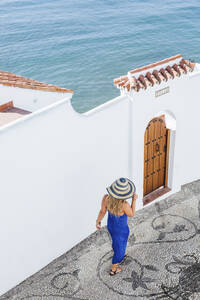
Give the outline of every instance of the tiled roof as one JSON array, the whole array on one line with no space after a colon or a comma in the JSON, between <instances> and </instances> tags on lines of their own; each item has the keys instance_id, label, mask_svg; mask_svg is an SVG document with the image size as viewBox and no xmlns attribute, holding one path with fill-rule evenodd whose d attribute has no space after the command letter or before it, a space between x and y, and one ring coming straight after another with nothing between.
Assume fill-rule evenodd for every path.
<instances>
[{"instance_id":1,"label":"tiled roof","mask_svg":"<svg viewBox=\"0 0 200 300\"><path fill-rule=\"evenodd\" d=\"M32 79L26 78L9 72L1 71L0 69L0 84L7 86L17 87L21 88L38 90L52 92L69 93L73 93L73 90L62 88L54 85L41 82Z\"/></svg>"},{"instance_id":2,"label":"tiled roof","mask_svg":"<svg viewBox=\"0 0 200 300\"><path fill-rule=\"evenodd\" d=\"M154 86L154 84L159 84L163 81L167 81L176 77L182 76L182 74L186 74L194 70L195 64L187 60L183 59L180 54L152 64L138 68L128 72L128 75L122 76L118 78L114 79L114 83L117 88L125 88L127 91L134 90L138 92L142 89L146 89L149 87Z\"/></svg>"}]
</instances>

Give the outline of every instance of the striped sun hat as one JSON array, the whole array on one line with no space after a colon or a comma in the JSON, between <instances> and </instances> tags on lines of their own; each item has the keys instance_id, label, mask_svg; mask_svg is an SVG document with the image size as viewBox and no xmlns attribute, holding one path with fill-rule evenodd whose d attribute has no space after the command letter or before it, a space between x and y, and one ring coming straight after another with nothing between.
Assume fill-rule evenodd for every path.
<instances>
[{"instance_id":1,"label":"striped sun hat","mask_svg":"<svg viewBox=\"0 0 200 300\"><path fill-rule=\"evenodd\" d=\"M134 183L127 178L120 178L113 182L112 185L106 188L109 194L114 198L120 200L124 200L129 198L132 197L136 190Z\"/></svg>"}]
</instances>

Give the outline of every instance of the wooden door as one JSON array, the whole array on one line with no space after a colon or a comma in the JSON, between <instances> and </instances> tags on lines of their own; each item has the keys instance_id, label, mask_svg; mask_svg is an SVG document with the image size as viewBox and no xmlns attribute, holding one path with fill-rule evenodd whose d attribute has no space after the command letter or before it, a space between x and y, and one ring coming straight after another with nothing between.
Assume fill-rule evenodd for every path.
<instances>
[{"instance_id":1,"label":"wooden door","mask_svg":"<svg viewBox=\"0 0 200 300\"><path fill-rule=\"evenodd\" d=\"M168 130L165 123L163 115L155 118L150 121L146 129L144 139L144 196L157 189L162 186L165 186L165 180L167 169L166 171L167 159L167 142Z\"/></svg>"}]
</instances>

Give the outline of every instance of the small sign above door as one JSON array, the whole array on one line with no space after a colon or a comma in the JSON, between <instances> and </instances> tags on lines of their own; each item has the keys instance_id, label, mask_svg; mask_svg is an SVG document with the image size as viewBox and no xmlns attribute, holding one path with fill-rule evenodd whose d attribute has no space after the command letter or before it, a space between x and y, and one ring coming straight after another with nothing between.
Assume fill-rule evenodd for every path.
<instances>
[{"instance_id":1,"label":"small sign above door","mask_svg":"<svg viewBox=\"0 0 200 300\"><path fill-rule=\"evenodd\" d=\"M162 89L155 91L155 97L159 97L167 93L169 93L170 90L169 87L170 86L166 87Z\"/></svg>"}]
</instances>

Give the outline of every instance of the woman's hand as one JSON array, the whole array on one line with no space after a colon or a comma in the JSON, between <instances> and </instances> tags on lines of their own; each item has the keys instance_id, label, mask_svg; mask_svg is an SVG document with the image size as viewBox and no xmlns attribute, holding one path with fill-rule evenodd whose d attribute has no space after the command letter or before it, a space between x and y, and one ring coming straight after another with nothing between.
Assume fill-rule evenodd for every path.
<instances>
[{"instance_id":1,"label":"woman's hand","mask_svg":"<svg viewBox=\"0 0 200 300\"><path fill-rule=\"evenodd\" d=\"M101 228L101 222L96 222L96 226L97 230L100 230Z\"/></svg>"},{"instance_id":2,"label":"woman's hand","mask_svg":"<svg viewBox=\"0 0 200 300\"><path fill-rule=\"evenodd\" d=\"M104 195L103 200L102 198L101 208L99 212L99 214L96 221L96 227L98 230L101 229L101 222L97 220L102 220L106 213L107 209L106 200L107 195L108 194Z\"/></svg>"},{"instance_id":3,"label":"woman's hand","mask_svg":"<svg viewBox=\"0 0 200 300\"><path fill-rule=\"evenodd\" d=\"M132 197L132 201L137 201L135 200L139 197L138 196L135 192Z\"/></svg>"}]
</instances>

